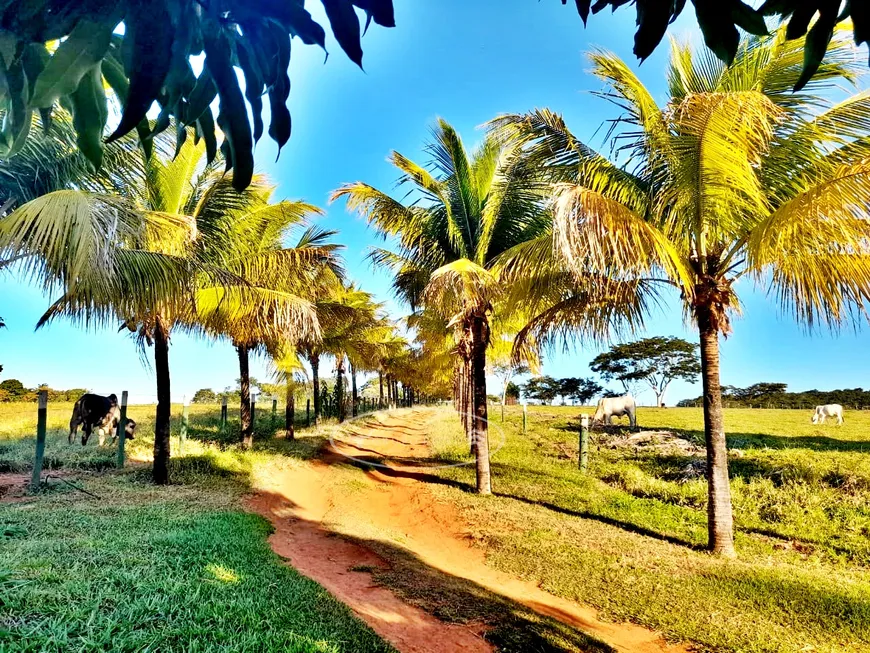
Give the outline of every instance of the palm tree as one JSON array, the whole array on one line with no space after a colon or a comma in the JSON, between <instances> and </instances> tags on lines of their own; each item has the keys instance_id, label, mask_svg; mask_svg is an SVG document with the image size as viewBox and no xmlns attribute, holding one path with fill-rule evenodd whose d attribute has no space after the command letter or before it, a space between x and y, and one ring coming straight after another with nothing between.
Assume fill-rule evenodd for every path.
<instances>
[{"instance_id":1,"label":"palm tree","mask_svg":"<svg viewBox=\"0 0 870 653\"><path fill-rule=\"evenodd\" d=\"M335 255L338 246L327 241L335 233L311 227L305 230L294 247L283 247L284 243L308 216L319 214L319 209L305 203L287 201L269 204L274 188L261 176L256 176L244 191L235 191L223 176L214 179L209 190L212 197L228 194L234 198L232 207L219 202L222 212L209 217L211 230L221 234L221 238L207 240L201 254L245 282L244 286L228 291L221 286L198 292L196 321L210 334L229 338L237 352L240 370L240 392L241 442L244 447L251 447L253 435L250 392L249 356L251 352L266 353L286 344L304 339L319 340L320 332L312 292L312 283L322 266L340 267ZM202 203L203 210L208 212L211 199Z\"/></svg>"},{"instance_id":2,"label":"palm tree","mask_svg":"<svg viewBox=\"0 0 870 653\"><path fill-rule=\"evenodd\" d=\"M167 484L170 449L170 394L169 345L173 328L199 330L196 311L198 301L224 293L228 305L242 306L249 284L220 265L237 250L221 248L231 243L223 216L234 211L243 196L231 188L231 180L216 181L212 168L204 165L205 143L188 140L177 148L177 155L169 161L153 155L144 162L136 182L124 187L123 194L72 189L53 192L29 201L0 222L0 251L29 257L20 265L25 276L41 280L48 291L59 289L63 292L38 323L39 327L58 317L67 317L87 325L109 325L120 320L142 345L153 345L157 393L153 478L157 484Z\"/></svg>"},{"instance_id":3,"label":"palm tree","mask_svg":"<svg viewBox=\"0 0 870 653\"><path fill-rule=\"evenodd\" d=\"M554 239L568 269L580 280L598 277L646 284L664 282L679 289L683 306L698 328L701 347L707 460L709 549L724 555L734 555L732 514L719 373L719 335L730 333L730 316L740 308L735 283L745 277L764 287L810 329L820 323L835 327L863 310L870 296L870 224L866 219L870 198L870 94L861 92L835 104L827 90L842 82L854 81L862 67L839 30L829 48L829 58L802 93L792 93L803 62L803 40L787 41L783 29L771 37L744 39L733 65L727 68L706 52L694 52L687 46L673 45L668 77L670 98L662 108L626 64L610 53L592 53L593 73L607 85L603 95L625 110L614 126L614 143L622 154L620 166L573 137L559 117L547 111L503 117L493 124L498 134L524 146L528 160L541 167L556 185L554 203ZM557 320L541 319L533 328L545 333Z\"/></svg>"},{"instance_id":4,"label":"palm tree","mask_svg":"<svg viewBox=\"0 0 870 653\"><path fill-rule=\"evenodd\" d=\"M374 250L373 261L394 269L394 291L415 310L424 305L440 312L455 329L464 375L468 380L472 416L469 422L476 455L477 491L485 495L491 493L486 396L486 352L490 339L490 316L501 289L490 268L498 256L515 245L533 237L546 225L542 209L542 186L514 149L488 137L474 153L469 154L455 130L441 119L433 131L434 140L427 149L432 158L428 169L394 152L391 161L401 171L400 183L412 187L413 201L405 205L371 186L359 182L343 186L333 194L332 200L346 196L349 209L359 211L382 235L398 237L398 251Z\"/></svg>"}]
</instances>

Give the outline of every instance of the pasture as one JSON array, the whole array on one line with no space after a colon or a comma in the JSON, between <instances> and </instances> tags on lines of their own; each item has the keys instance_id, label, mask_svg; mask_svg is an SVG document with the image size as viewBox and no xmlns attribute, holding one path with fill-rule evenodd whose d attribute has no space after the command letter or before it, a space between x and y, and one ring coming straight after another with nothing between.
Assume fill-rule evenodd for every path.
<instances>
[{"instance_id":1,"label":"pasture","mask_svg":"<svg viewBox=\"0 0 870 653\"><path fill-rule=\"evenodd\" d=\"M0 502L0 651L143 651L252 651L279 650L303 653L386 652L393 650L320 586L283 564L265 542L272 526L242 509L241 498L251 488L251 476L310 457L323 441L313 429L303 441L270 440L267 446L274 453L242 452L223 443L201 441L218 438L219 406L191 406L190 439L183 444L183 454L172 459L173 486L155 487L146 466L133 464L120 472L113 471L115 447L97 447L94 437L86 448L67 444L67 424L72 405L55 404L50 410L45 472L71 472L75 487L53 479L34 499ZM35 404L0 404L0 471L26 472L32 463ZM139 436L127 446L133 459L147 459L153 439L153 406L131 406L129 415L138 422ZM265 415L258 433L261 437L274 434ZM174 419L182 407L173 407Z\"/></svg>"},{"instance_id":2,"label":"pasture","mask_svg":"<svg viewBox=\"0 0 870 653\"><path fill-rule=\"evenodd\" d=\"M726 424L739 560L728 561L703 552L706 536L706 485L697 458L607 447L612 436L593 433L587 477L577 470L579 413L592 410L568 407L529 407L528 432L523 436L521 407L509 407L503 424L497 408L491 411L494 439L501 428L505 444L493 455L494 499L480 498L466 491L475 481L472 467L432 468L434 491L450 502L457 502L487 552L488 561L499 568L536 581L554 594L596 606L610 619L634 621L663 631L670 639L695 641L704 651L870 651L870 412L847 411L844 426L812 426L809 411L726 409ZM638 409L641 428L677 430L699 443L703 442L701 409ZM468 459L463 435L450 411L444 411L428 426L438 458L451 462Z\"/></svg>"},{"instance_id":3,"label":"pasture","mask_svg":"<svg viewBox=\"0 0 870 653\"><path fill-rule=\"evenodd\" d=\"M774 653L803 651L848 652L870 650L870 459L870 413L848 412L843 427L811 425L809 411L726 410L739 559L729 560L706 554L705 484L699 456L612 446L617 434L592 433L588 475L577 470L579 414L590 408L530 407L527 432L523 433L521 408L509 406L504 423L492 408L494 497L474 495L474 467L438 464L470 461L461 427L450 408L422 409L432 455L413 463L427 468L415 477L433 500L457 507L470 537L492 567L537 584L550 593L597 608L606 620L637 622L705 651ZM143 465L114 472L114 447L66 445L67 406L50 413L46 469L71 472L78 486L100 497L96 499L55 481L33 500L0 504L3 545L0 549L0 650L15 640L14 650L94 650L189 649L195 639L202 650L384 651L392 650L321 588L281 563L265 542L270 526L246 512L241 498L249 491L314 459L329 435L343 432L337 424L301 430L295 442L275 437L269 414L263 410L253 451L242 451L219 432L218 406L191 406L190 435L179 454L177 431L173 430L172 486L154 488ZM366 466L337 463L324 472L337 507L330 513L329 532L370 547L389 562L385 569L360 569L407 601L447 621L467 625L486 623L498 650L588 651L608 649L565 630L420 562L400 523L375 529L365 511ZM0 406L0 464L5 471L27 471L33 447L31 424L19 404ZM639 409L642 428L674 430L696 443L702 442L700 409ZM133 406L129 412L141 429L128 449L133 459L147 460L153 432L150 406ZM173 429L177 429L181 406L173 407Z\"/></svg>"}]
</instances>

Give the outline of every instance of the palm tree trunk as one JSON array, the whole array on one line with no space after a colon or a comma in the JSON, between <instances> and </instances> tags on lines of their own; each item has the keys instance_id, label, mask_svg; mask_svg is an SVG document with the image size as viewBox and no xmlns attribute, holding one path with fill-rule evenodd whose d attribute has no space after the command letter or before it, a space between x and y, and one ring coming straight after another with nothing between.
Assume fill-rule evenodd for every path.
<instances>
[{"instance_id":1,"label":"palm tree trunk","mask_svg":"<svg viewBox=\"0 0 870 653\"><path fill-rule=\"evenodd\" d=\"M313 388L314 418L314 425L318 425L320 422L321 406L321 399L319 375L319 355L315 354L309 354L309 361L312 370Z\"/></svg>"},{"instance_id":2,"label":"palm tree trunk","mask_svg":"<svg viewBox=\"0 0 870 653\"><path fill-rule=\"evenodd\" d=\"M293 384L288 381L286 393L285 420L285 428L288 439L295 439L295 394Z\"/></svg>"},{"instance_id":3,"label":"palm tree trunk","mask_svg":"<svg viewBox=\"0 0 870 653\"><path fill-rule=\"evenodd\" d=\"M379 384L379 403L378 408L381 409L384 407L384 382L382 370L378 372Z\"/></svg>"},{"instance_id":4,"label":"palm tree trunk","mask_svg":"<svg viewBox=\"0 0 870 653\"><path fill-rule=\"evenodd\" d=\"M358 415L358 391L357 384L356 369L353 363L351 361L350 365L352 386L352 416L355 417Z\"/></svg>"},{"instance_id":5,"label":"palm tree trunk","mask_svg":"<svg viewBox=\"0 0 870 653\"><path fill-rule=\"evenodd\" d=\"M336 359L336 378L335 395L338 421L341 423L346 420L346 415L344 391L344 356L342 355Z\"/></svg>"},{"instance_id":6,"label":"palm tree trunk","mask_svg":"<svg viewBox=\"0 0 870 653\"><path fill-rule=\"evenodd\" d=\"M488 425L486 379L486 365L487 331L488 327L485 317L474 317L472 323L472 360L473 394L473 438L476 461L476 469L477 493L487 495L492 493L491 482L488 435Z\"/></svg>"},{"instance_id":7,"label":"palm tree trunk","mask_svg":"<svg viewBox=\"0 0 870 653\"><path fill-rule=\"evenodd\" d=\"M170 435L171 395L169 361L169 340L170 330L161 317L157 315L154 332L154 351L157 394L157 400L155 428L153 476L154 482L159 485L169 484Z\"/></svg>"},{"instance_id":8,"label":"palm tree trunk","mask_svg":"<svg viewBox=\"0 0 870 653\"><path fill-rule=\"evenodd\" d=\"M247 345L236 345L239 362L240 378L240 399L241 443L243 447L248 448L252 446L253 440L253 430L251 410L250 391L249 352Z\"/></svg>"},{"instance_id":9,"label":"palm tree trunk","mask_svg":"<svg viewBox=\"0 0 870 653\"><path fill-rule=\"evenodd\" d=\"M734 547L733 522L724 421L720 380L719 334L710 307L703 306L696 309L700 335L704 407L705 437L707 453L708 509L708 547L712 552L731 557L736 555Z\"/></svg>"}]
</instances>

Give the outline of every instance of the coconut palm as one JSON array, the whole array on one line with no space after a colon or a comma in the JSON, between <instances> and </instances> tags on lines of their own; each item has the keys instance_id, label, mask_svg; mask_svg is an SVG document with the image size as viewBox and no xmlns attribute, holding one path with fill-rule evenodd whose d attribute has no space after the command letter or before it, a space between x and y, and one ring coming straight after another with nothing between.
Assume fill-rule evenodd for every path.
<instances>
[{"instance_id":1,"label":"coconut palm","mask_svg":"<svg viewBox=\"0 0 870 653\"><path fill-rule=\"evenodd\" d=\"M322 266L341 268L334 254L339 247L327 241L335 233L310 227L303 232L293 247L283 247L284 243L308 216L319 214L319 210L305 203L286 201L270 204L273 188L263 176L256 176L244 191L235 191L224 177L215 178L210 191L214 197L225 193L233 197L233 206L225 207L223 201L217 204L226 210L207 219L216 222L209 228L222 234L220 239L210 239L203 245L214 250L201 254L246 283L242 287L228 290L221 286L200 290L197 295L195 321L211 334L228 338L236 349L240 370L240 391L241 443L247 447L252 444L253 432L250 397L249 357L251 352L264 354L280 345L305 339L318 340L321 335L312 293L312 283ZM208 210L209 200L203 203L204 210Z\"/></svg>"},{"instance_id":2,"label":"coconut palm","mask_svg":"<svg viewBox=\"0 0 870 653\"><path fill-rule=\"evenodd\" d=\"M828 60L801 93L791 92L802 66L802 40L787 41L782 29L772 37L744 39L733 65L727 68L704 51L673 45L668 76L669 98L662 108L625 63L604 51L591 54L593 73L605 82L604 96L625 110L614 125L613 142L621 155L616 163L576 139L558 116L546 111L500 118L494 125L501 137L511 136L556 184L554 203L554 239L568 269L580 280L592 277L648 283L655 278L679 289L685 312L697 326L701 346L708 489L709 549L725 555L734 554L732 514L719 373L719 336L731 330L731 316L740 309L735 283L745 277L764 288L802 324L836 326L862 312L870 294L870 223L865 219L870 203L870 94L863 92L834 104L829 89L855 79L861 66L840 30L831 43ZM560 319L541 319L533 328L545 333Z\"/></svg>"},{"instance_id":3,"label":"coconut palm","mask_svg":"<svg viewBox=\"0 0 870 653\"><path fill-rule=\"evenodd\" d=\"M217 180L214 171L204 164L205 144L191 139L182 144L172 160L153 155L141 166L141 175L120 194L73 189L53 192L28 202L0 222L0 249L13 255L29 255L19 266L25 276L42 281L47 291L62 290L62 294L41 319L38 326L62 316L87 325L107 326L120 320L142 346L153 345L157 393L153 476L156 483L167 484L170 452L170 392L169 347L172 329L200 330L196 311L197 303L223 294L225 306L243 307L251 291L248 284L221 265L238 254L223 217L238 208L245 198L231 188L231 179Z\"/></svg>"},{"instance_id":4,"label":"coconut palm","mask_svg":"<svg viewBox=\"0 0 870 653\"><path fill-rule=\"evenodd\" d=\"M433 131L434 139L427 150L432 157L428 169L395 152L390 160L401 171L400 184L412 187L412 201L407 205L362 182L345 185L334 193L332 199L347 197L348 208L359 212L383 235L398 237L398 251L374 250L373 261L394 269L394 291L414 309L423 305L439 312L457 330L458 350L473 391L470 424L476 455L478 493L491 493L486 396L486 351L490 337L490 316L501 289L490 268L499 254L536 235L546 224L541 211L542 189L534 174L516 155L515 148L504 146L492 138L486 138L481 146L470 155L457 133L445 120L440 120Z\"/></svg>"}]
</instances>

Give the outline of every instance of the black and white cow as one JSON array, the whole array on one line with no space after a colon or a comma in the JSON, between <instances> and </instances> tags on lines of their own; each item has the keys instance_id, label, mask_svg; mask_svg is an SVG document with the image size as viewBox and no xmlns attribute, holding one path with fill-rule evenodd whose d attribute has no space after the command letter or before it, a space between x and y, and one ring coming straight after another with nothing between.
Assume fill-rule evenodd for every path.
<instances>
[{"instance_id":1,"label":"black and white cow","mask_svg":"<svg viewBox=\"0 0 870 653\"><path fill-rule=\"evenodd\" d=\"M116 394L112 394L107 397L93 394L85 394L76 401L70 422L69 444L72 444L80 424L83 430L81 441L82 447L86 445L91 434L96 428L99 438L99 444L103 445L107 434L111 435L113 444L117 436L117 427L120 421L120 410ZM125 438L133 439L136 425L135 421L128 418L125 428Z\"/></svg>"}]
</instances>

